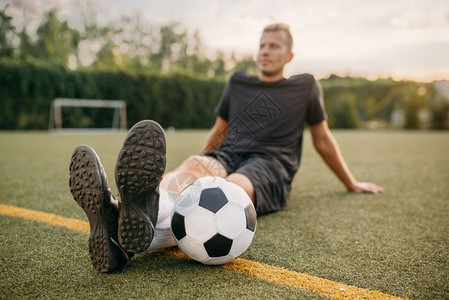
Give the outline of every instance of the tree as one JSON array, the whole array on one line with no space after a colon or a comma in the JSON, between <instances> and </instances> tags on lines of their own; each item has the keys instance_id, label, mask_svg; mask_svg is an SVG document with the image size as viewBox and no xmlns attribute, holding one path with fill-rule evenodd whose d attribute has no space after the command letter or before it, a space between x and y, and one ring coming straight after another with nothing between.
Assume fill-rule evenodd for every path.
<instances>
[{"instance_id":1,"label":"tree","mask_svg":"<svg viewBox=\"0 0 449 300\"><path fill-rule=\"evenodd\" d=\"M128 46L128 53L130 56L130 67L135 70L142 70L149 67L148 57L152 50L153 42L154 38L151 29L152 29L150 25L144 23L140 14L138 14L133 18L128 18L129 29L130 33L126 35L124 41Z\"/></svg>"},{"instance_id":2,"label":"tree","mask_svg":"<svg viewBox=\"0 0 449 300\"><path fill-rule=\"evenodd\" d=\"M160 29L160 35L159 50L153 57L162 72L167 73L170 69L173 61L174 55L174 47L177 43L179 47L179 45L185 35L184 33L178 34L175 30L178 24L174 23L169 25L163 26Z\"/></svg>"},{"instance_id":3,"label":"tree","mask_svg":"<svg viewBox=\"0 0 449 300\"><path fill-rule=\"evenodd\" d=\"M80 37L76 30L71 29L66 21L60 21L57 16L57 9L53 9L45 14L43 22L40 25L37 30L36 54L37 58L63 66L67 66L69 56L72 54L76 55L79 42L80 42Z\"/></svg>"},{"instance_id":4,"label":"tree","mask_svg":"<svg viewBox=\"0 0 449 300\"><path fill-rule=\"evenodd\" d=\"M333 104L328 106L329 118L329 123L330 127L337 128L359 128L360 118L356 106L356 99L354 94L349 92L344 92L336 97L332 103Z\"/></svg>"},{"instance_id":5,"label":"tree","mask_svg":"<svg viewBox=\"0 0 449 300\"><path fill-rule=\"evenodd\" d=\"M253 74L253 75L257 74L257 64L252 55L244 55L242 59L238 60L234 58L235 64L234 68L233 69L234 72L245 72L249 74Z\"/></svg>"},{"instance_id":6,"label":"tree","mask_svg":"<svg viewBox=\"0 0 449 300\"><path fill-rule=\"evenodd\" d=\"M440 130L445 129L449 129L449 101L440 96L435 96L431 104L432 117L431 122L431 128Z\"/></svg>"},{"instance_id":7,"label":"tree","mask_svg":"<svg viewBox=\"0 0 449 300\"><path fill-rule=\"evenodd\" d=\"M33 43L32 42L30 37L27 32L27 28L24 26L18 36L19 36L20 41L19 48L19 56L22 61L27 61L32 57L35 55L35 48Z\"/></svg>"},{"instance_id":8,"label":"tree","mask_svg":"<svg viewBox=\"0 0 449 300\"><path fill-rule=\"evenodd\" d=\"M6 11L10 4L6 4L2 10L0 10L0 59L5 58L12 58L14 54L13 38L16 34L16 28L12 23L13 17L9 16Z\"/></svg>"},{"instance_id":9,"label":"tree","mask_svg":"<svg viewBox=\"0 0 449 300\"><path fill-rule=\"evenodd\" d=\"M405 116L405 123L404 127L407 129L416 129L420 127L420 121L418 113L420 112L420 110L425 108L425 104L424 97L419 95L417 92L417 88L414 84L410 83L404 88L405 102L405 110L404 108Z\"/></svg>"},{"instance_id":10,"label":"tree","mask_svg":"<svg viewBox=\"0 0 449 300\"><path fill-rule=\"evenodd\" d=\"M112 42L108 42L97 53L95 61L92 63L91 67L95 69L105 69L114 70L119 69L119 64L115 56L114 51L115 46Z\"/></svg>"},{"instance_id":11,"label":"tree","mask_svg":"<svg viewBox=\"0 0 449 300\"><path fill-rule=\"evenodd\" d=\"M141 15L137 12L133 17L123 16L119 21L109 25L108 28L110 29L109 34L110 36L107 40L109 44L114 43L116 48L115 55L121 62L121 67L123 70L138 71L142 71L150 67L150 61L147 59L154 50L153 35L151 30L151 26L143 22Z\"/></svg>"},{"instance_id":12,"label":"tree","mask_svg":"<svg viewBox=\"0 0 449 300\"><path fill-rule=\"evenodd\" d=\"M226 62L224 52L220 51L217 51L217 55L215 60L213 61L214 75L215 77L220 78L224 78L227 74L228 73L226 69Z\"/></svg>"}]
</instances>

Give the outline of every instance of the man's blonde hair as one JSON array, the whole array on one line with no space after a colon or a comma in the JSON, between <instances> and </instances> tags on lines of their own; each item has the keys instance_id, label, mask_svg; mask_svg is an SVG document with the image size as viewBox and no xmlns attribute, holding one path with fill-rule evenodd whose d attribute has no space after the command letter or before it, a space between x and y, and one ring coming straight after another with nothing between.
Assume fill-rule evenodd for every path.
<instances>
[{"instance_id":1,"label":"man's blonde hair","mask_svg":"<svg viewBox=\"0 0 449 300\"><path fill-rule=\"evenodd\" d=\"M275 23L267 26L263 29L263 33L268 32L284 31L286 33L287 39L287 46L290 53L292 52L293 46L293 39L290 31L290 27L287 25L283 23Z\"/></svg>"}]
</instances>

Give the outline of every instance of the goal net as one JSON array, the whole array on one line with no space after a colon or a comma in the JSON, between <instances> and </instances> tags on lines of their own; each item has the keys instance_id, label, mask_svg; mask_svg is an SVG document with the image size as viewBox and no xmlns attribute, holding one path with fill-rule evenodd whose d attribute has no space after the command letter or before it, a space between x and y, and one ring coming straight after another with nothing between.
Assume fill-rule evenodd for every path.
<instances>
[{"instance_id":1,"label":"goal net","mask_svg":"<svg viewBox=\"0 0 449 300\"><path fill-rule=\"evenodd\" d=\"M75 131L88 131L97 130L118 131L127 130L127 113L125 101L119 100L103 100L81 99L56 98L51 103L49 119L49 130L58 132Z\"/></svg>"}]
</instances>

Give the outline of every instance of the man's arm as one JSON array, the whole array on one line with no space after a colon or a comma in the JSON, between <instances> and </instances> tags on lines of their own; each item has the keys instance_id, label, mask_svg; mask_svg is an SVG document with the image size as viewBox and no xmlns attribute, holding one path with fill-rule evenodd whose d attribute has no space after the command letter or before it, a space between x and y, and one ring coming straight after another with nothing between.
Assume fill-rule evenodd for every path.
<instances>
[{"instance_id":1,"label":"man's arm","mask_svg":"<svg viewBox=\"0 0 449 300\"><path fill-rule=\"evenodd\" d=\"M216 150L222 142L225 137L226 137L227 133L227 128L228 122L224 119L220 117L217 117L214 125L211 129L202 152L206 152Z\"/></svg>"},{"instance_id":2,"label":"man's arm","mask_svg":"<svg viewBox=\"0 0 449 300\"><path fill-rule=\"evenodd\" d=\"M336 141L328 127L327 121L323 121L309 127L312 136L314 147L326 163L346 187L348 191L360 193L366 192L371 193L376 193L383 192L383 188L372 183L366 182L358 182L354 177L346 163L343 157Z\"/></svg>"}]
</instances>

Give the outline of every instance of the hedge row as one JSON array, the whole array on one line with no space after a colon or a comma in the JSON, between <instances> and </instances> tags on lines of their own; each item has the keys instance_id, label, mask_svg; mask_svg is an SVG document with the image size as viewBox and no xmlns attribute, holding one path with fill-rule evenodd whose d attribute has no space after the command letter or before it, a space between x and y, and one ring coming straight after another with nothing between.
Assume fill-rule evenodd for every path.
<instances>
[{"instance_id":1,"label":"hedge row","mask_svg":"<svg viewBox=\"0 0 449 300\"><path fill-rule=\"evenodd\" d=\"M220 97L225 83L220 81L198 79L189 76L175 75L168 76L145 74L134 74L106 71L71 71L61 67L36 65L10 64L0 63L0 129L47 129L51 101L56 98L115 99L127 101L128 127L143 119L155 119L164 127L173 126L177 128L210 128L214 122L215 116L213 111ZM334 128L356 128L365 122L371 120L379 120L387 124L391 121L392 112L399 109L404 115L406 128L449 128L448 112L449 104L436 94L432 84L423 84L407 81L396 81L389 79L382 79L371 81L361 78L341 78L335 76L321 81L323 87L330 126ZM64 108L63 113L63 127L110 127L113 118L112 110L98 109ZM422 110L430 113L430 124L423 124L418 117Z\"/></svg>"},{"instance_id":2,"label":"hedge row","mask_svg":"<svg viewBox=\"0 0 449 300\"><path fill-rule=\"evenodd\" d=\"M56 98L114 99L125 100L127 104L128 126L147 118L158 120L163 127L173 126L177 128L207 128L213 124L215 117L213 111L222 92L225 83L209 80L201 80L185 76L135 75L116 72L90 71L71 71L63 68L47 66L0 64L0 129L48 129L48 124L51 101ZM113 115L105 110L85 109L75 109L65 108L63 112L64 127L77 127L81 125L99 127L109 127ZM83 123L78 117L85 118Z\"/></svg>"}]
</instances>

